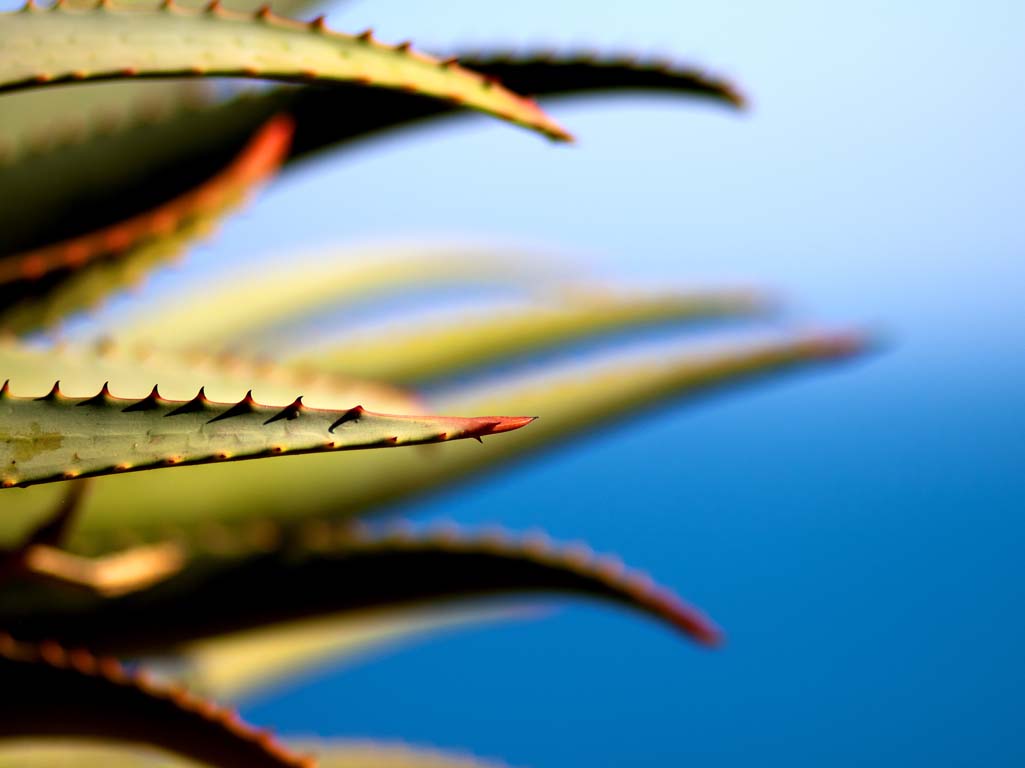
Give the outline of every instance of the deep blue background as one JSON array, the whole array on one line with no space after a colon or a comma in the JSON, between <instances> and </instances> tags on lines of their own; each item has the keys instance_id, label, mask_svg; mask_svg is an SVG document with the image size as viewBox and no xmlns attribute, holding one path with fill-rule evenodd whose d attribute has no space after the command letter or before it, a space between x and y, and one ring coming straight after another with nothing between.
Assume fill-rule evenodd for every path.
<instances>
[{"instance_id":1,"label":"deep blue background","mask_svg":"<svg viewBox=\"0 0 1025 768\"><path fill-rule=\"evenodd\" d=\"M729 633L722 652L697 651L659 627L612 609L576 606L542 622L494 627L450 636L303 684L246 708L246 715L287 732L393 737L474 751L530 766L789 765L1023 765L1025 454L1022 179L1025 168L1025 5L1015 2L858 3L852 6L807 2L643 0L632 5L571 0L419 3L369 0L338 9L330 21L348 30L374 24L386 41L411 37L436 50L451 43L540 42L679 54L736 77L754 100L752 112L739 117L710 106L648 96L558 103L552 111L582 137L577 148L550 147L523 133L474 116L298 172L274 188L159 291L236 259L293 247L298 232L311 242L466 235L482 241L568 248L605 276L667 283L743 281L772 288L790 302L792 322L869 327L886 339L881 351L867 361L669 410L413 508L416 515L545 527L558 537L580 537L647 569L709 612Z\"/></svg>"}]
</instances>

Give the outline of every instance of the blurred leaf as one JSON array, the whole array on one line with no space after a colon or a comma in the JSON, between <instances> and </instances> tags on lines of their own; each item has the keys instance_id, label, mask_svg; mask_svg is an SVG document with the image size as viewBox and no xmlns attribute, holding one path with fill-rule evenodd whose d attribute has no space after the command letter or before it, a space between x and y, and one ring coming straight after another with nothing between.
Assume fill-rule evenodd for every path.
<instances>
[{"instance_id":1,"label":"blurred leaf","mask_svg":"<svg viewBox=\"0 0 1025 768\"><path fill-rule=\"evenodd\" d=\"M146 343L162 348L226 350L242 354L266 354L293 347L304 323L324 312L371 305L407 293L458 288L524 286L541 277L546 278L555 271L532 255L493 248L454 246L432 248L395 246L387 248L337 248L312 256L292 255L264 268L245 274L231 274L188 293L138 307L124 324L108 330L122 343ZM232 300L239 295L247 296L245 303ZM173 336L166 334L169 327L175 328Z\"/></svg>"},{"instance_id":2,"label":"blurred leaf","mask_svg":"<svg viewBox=\"0 0 1025 768\"><path fill-rule=\"evenodd\" d=\"M219 173L188 192L129 219L70 240L33 250L0 258L0 327L19 333L48 327L75 311L91 307L130 281L135 281L149 269L175 255L196 236L205 232L211 222L239 203L249 192L277 169L287 149L292 130L288 117L270 121L254 136L238 157Z\"/></svg>"},{"instance_id":3,"label":"blurred leaf","mask_svg":"<svg viewBox=\"0 0 1025 768\"><path fill-rule=\"evenodd\" d=\"M450 322L404 326L409 329L345 337L287 360L290 364L413 385L423 385L487 368L496 363L508 364L578 342L647 327L743 316L766 309L766 303L750 293L711 291L674 295L645 296L605 295L581 291L568 293L560 303L458 318Z\"/></svg>"},{"instance_id":4,"label":"blurred leaf","mask_svg":"<svg viewBox=\"0 0 1025 768\"><path fill-rule=\"evenodd\" d=\"M45 740L27 740L14 746L0 746L0 768L187 768L197 763L161 754L122 749L86 742ZM436 750L406 745L360 741L333 741L300 741L293 744L296 750L316 756L318 768L504 768L504 764L481 760L463 753L447 753Z\"/></svg>"},{"instance_id":5,"label":"blurred leaf","mask_svg":"<svg viewBox=\"0 0 1025 768\"><path fill-rule=\"evenodd\" d=\"M4 695L0 703L0 741L45 737L98 738L110 741L150 745L225 768L311 768L311 763L294 755L264 734L242 723L236 716L179 690L156 684L139 674L126 671L117 661L79 650L68 652L52 642L34 646L0 634L0 672Z\"/></svg>"},{"instance_id":6,"label":"blurred leaf","mask_svg":"<svg viewBox=\"0 0 1025 768\"><path fill-rule=\"evenodd\" d=\"M428 119L466 112L460 107L414 95L354 86L281 88L245 93L225 102L194 96L154 107L139 108L127 117L109 108L91 120L77 117L74 129L63 128L63 136L73 132L78 138L56 141L36 128L34 143L57 144L47 152L14 154L5 165L0 159L0 187L17 192L9 206L0 209L0 255L46 243L40 236L66 237L86 231L88 227L117 221L136 213L144 199L150 206L188 189L226 163L258 126L278 113L290 114L297 126L289 160ZM731 84L689 68L612 56L595 58L574 54L507 54L487 51L463 55L464 64L512 83L513 90L545 96L629 90L707 97L735 105L741 103ZM69 120L53 114L44 124L49 134ZM97 121L117 129L97 130ZM7 114L4 99L0 99L0 114ZM7 98L20 99L38 94L26 93ZM13 110L20 118L28 109ZM41 219L43 212L59 214ZM76 88L54 89L75 92Z\"/></svg>"},{"instance_id":7,"label":"blurred leaf","mask_svg":"<svg viewBox=\"0 0 1025 768\"><path fill-rule=\"evenodd\" d=\"M156 381L164 396L176 400L189 400L202 386L210 399L225 402L240 401L250 389L257 401L284 407L302 393L305 404L320 408L347 409L362 403L372 410L399 412L422 412L424 404L420 397L396 387L339 375L302 372L267 362L254 362L232 357L126 347L107 342L94 345L48 348L34 348L12 340L0 341L0 381L7 379L14 392L45 394L59 377L62 391L69 395L87 397L98 393L105 383L122 397L140 399L149 395Z\"/></svg>"},{"instance_id":8,"label":"blurred leaf","mask_svg":"<svg viewBox=\"0 0 1025 768\"><path fill-rule=\"evenodd\" d=\"M71 594L59 586L11 583L0 595L0 625L28 642L59 636L64 643L118 655L143 656L187 650L190 643L323 616L367 615L401 606L430 606L445 601L530 595L568 595L602 600L640 612L701 644L714 647L720 640L719 632L708 619L667 590L613 558L598 557L584 546L554 544L542 535L516 537L505 532L478 534L445 531L372 534L324 524L309 524L297 537L280 539L265 527L216 540L196 538L187 543L189 558L180 571L155 584L122 595L106 596L90 592Z\"/></svg>"},{"instance_id":9,"label":"blurred leaf","mask_svg":"<svg viewBox=\"0 0 1025 768\"><path fill-rule=\"evenodd\" d=\"M316 668L373 654L444 632L498 622L532 618L540 612L536 609L512 606L472 606L452 604L435 604L430 606L410 605L271 626L195 642L181 649L175 677L184 677L190 688L219 700L238 700L251 697Z\"/></svg>"}]
</instances>

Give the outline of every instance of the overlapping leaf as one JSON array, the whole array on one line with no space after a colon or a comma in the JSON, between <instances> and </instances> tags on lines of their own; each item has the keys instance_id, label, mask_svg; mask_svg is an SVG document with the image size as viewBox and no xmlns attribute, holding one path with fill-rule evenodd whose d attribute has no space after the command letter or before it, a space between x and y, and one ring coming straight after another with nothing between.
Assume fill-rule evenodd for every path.
<instances>
[{"instance_id":1,"label":"overlapping leaf","mask_svg":"<svg viewBox=\"0 0 1025 768\"><path fill-rule=\"evenodd\" d=\"M0 740L40 737L86 738L154 746L222 768L312 768L313 761L295 754L276 743L268 733L259 732L241 722L235 714L194 697L181 690L156 684L140 674L128 672L116 661L81 650L68 651L51 641L37 646L15 640L6 634L0 634L0 677L5 695L0 700Z\"/></svg>"},{"instance_id":2,"label":"overlapping leaf","mask_svg":"<svg viewBox=\"0 0 1025 768\"><path fill-rule=\"evenodd\" d=\"M254 14L229 11L215 4L204 11L187 10L168 3L154 9L119 8L108 3L82 11L59 3L51 9L28 5L22 11L0 14L0 90L41 87L49 83L88 81L94 79L128 79L140 76L230 76L305 82L356 83L413 92L458 103L533 129L555 139L569 139L568 134L534 104L495 83L452 63L412 52L406 44L392 47L378 43L370 36L349 36L327 31L321 21L305 24L277 17L267 9ZM51 43L42 49L34 43L43 36Z\"/></svg>"},{"instance_id":3,"label":"overlapping leaf","mask_svg":"<svg viewBox=\"0 0 1025 768\"><path fill-rule=\"evenodd\" d=\"M147 199L153 205L193 187L200 178L223 166L257 127L276 114L289 114L297 126L289 161L389 129L459 112L461 107L409 94L354 86L329 89L311 87L275 89L243 95L226 102L200 97L183 98L177 111L164 105L136 110L134 120L112 109L100 111L92 123L117 126L115 131L81 126L76 140L36 129L31 144L54 144L45 153L14 153L6 164L0 159L0 188L11 190L14 204L0 211L0 255L46 243L39 239L54 230L54 217L40 219L43 211L59 214L58 237L77 235L94 222L113 223L138 212L136 201ZM711 77L696 69L615 57L469 52L461 60L486 75L510 80L514 90L545 96L620 90L654 90L686 96L705 96L732 105L741 101L728 81ZM62 125L56 116L49 123Z\"/></svg>"},{"instance_id":4,"label":"overlapping leaf","mask_svg":"<svg viewBox=\"0 0 1025 768\"><path fill-rule=\"evenodd\" d=\"M703 616L667 590L609 558L599 558L585 548L555 545L540 536L517 538L503 532L475 535L455 531L369 534L322 524L308 526L295 541L269 541L265 527L255 547L245 535L222 541L219 553L204 549L202 540L190 541L191 555L179 572L154 585L114 597L85 593L79 598L53 599L54 589L44 589L29 601L24 589L0 593L0 624L26 641L60 636L64 642L104 652L135 656L166 652L202 640L282 623L447 600L511 595L566 594L597 598L635 609L672 627L701 644L716 645L720 632Z\"/></svg>"},{"instance_id":5,"label":"overlapping leaf","mask_svg":"<svg viewBox=\"0 0 1025 768\"><path fill-rule=\"evenodd\" d=\"M242 198L278 168L290 141L292 126L289 118L277 118L268 122L229 165L217 174L182 195L116 224L61 242L0 258L0 328L19 333L50 327L75 312L93 306L126 283L134 283L156 265L174 256L193 239L207 231L209 224L239 203Z\"/></svg>"}]
</instances>

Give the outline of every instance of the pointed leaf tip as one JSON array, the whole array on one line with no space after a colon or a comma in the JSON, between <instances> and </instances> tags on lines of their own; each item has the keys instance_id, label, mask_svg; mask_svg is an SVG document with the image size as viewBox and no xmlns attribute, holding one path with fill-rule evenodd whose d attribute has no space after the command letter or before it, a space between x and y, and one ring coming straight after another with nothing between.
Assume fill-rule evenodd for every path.
<instances>
[{"instance_id":1,"label":"pointed leaf tip","mask_svg":"<svg viewBox=\"0 0 1025 768\"><path fill-rule=\"evenodd\" d=\"M539 417L533 416L527 417L497 417L489 426L488 431L480 434L495 434L519 429L535 421Z\"/></svg>"}]
</instances>

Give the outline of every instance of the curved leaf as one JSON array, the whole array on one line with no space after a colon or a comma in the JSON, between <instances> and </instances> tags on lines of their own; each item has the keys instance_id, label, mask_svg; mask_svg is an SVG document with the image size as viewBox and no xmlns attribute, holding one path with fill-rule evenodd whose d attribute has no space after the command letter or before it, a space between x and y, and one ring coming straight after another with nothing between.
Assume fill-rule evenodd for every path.
<instances>
[{"instance_id":1,"label":"curved leaf","mask_svg":"<svg viewBox=\"0 0 1025 768\"><path fill-rule=\"evenodd\" d=\"M260 732L242 723L237 716L179 690L157 685L141 674L128 672L114 659L98 658L83 650L66 651L50 641L37 646L13 640L9 635L0 634L0 673L4 694L0 699L0 740L40 737L93 738L155 746L183 756L226 768L313 768L313 760L297 756L275 742L268 733Z\"/></svg>"},{"instance_id":2,"label":"curved leaf","mask_svg":"<svg viewBox=\"0 0 1025 768\"><path fill-rule=\"evenodd\" d=\"M751 293L706 291L691 294L628 298L581 293L571 294L559 305L537 306L424 325L407 330L346 338L288 359L289 364L419 386L484 369L499 362L505 364L586 340L645 327L749 315L767 306Z\"/></svg>"},{"instance_id":3,"label":"curved leaf","mask_svg":"<svg viewBox=\"0 0 1025 768\"><path fill-rule=\"evenodd\" d=\"M341 740L300 742L291 746L315 757L318 768L505 768L505 764L482 760L463 753L452 753L401 744ZM0 750L0 768L186 768L176 759L155 754L142 754L87 742L42 740L29 740ZM69 763L68 755L74 755Z\"/></svg>"},{"instance_id":4,"label":"curved leaf","mask_svg":"<svg viewBox=\"0 0 1025 768\"><path fill-rule=\"evenodd\" d=\"M171 234L185 222L197 216L223 207L243 189L267 178L280 164L287 152L294 125L288 117L281 117L270 121L257 133L239 156L221 172L194 190L166 202L151 210L91 233L26 252L0 258L0 285L36 280L59 270L78 268L94 260L119 254L148 239Z\"/></svg>"},{"instance_id":5,"label":"curved leaf","mask_svg":"<svg viewBox=\"0 0 1025 768\"><path fill-rule=\"evenodd\" d=\"M176 678L185 680L190 688L219 700L247 699L327 664L337 665L341 661L349 662L441 633L493 623L534 618L543 612L534 607L440 604L431 606L409 605L339 616L330 616L263 628L194 642L180 650L169 673Z\"/></svg>"},{"instance_id":6,"label":"curved leaf","mask_svg":"<svg viewBox=\"0 0 1025 768\"><path fill-rule=\"evenodd\" d=\"M106 386L93 397L67 398L55 383L50 393L41 397L18 397L11 394L6 382L0 395L0 489L64 480L184 465L232 461L283 455L413 445L484 436L517 429L534 420L529 417L489 417L470 419L381 415L357 406L346 411L314 409L303 405L301 397L283 408L257 404L250 393L238 403L214 403L202 391L191 401L168 401L156 389L140 401L113 397Z\"/></svg>"},{"instance_id":7,"label":"curved leaf","mask_svg":"<svg viewBox=\"0 0 1025 768\"><path fill-rule=\"evenodd\" d=\"M393 47L378 43L369 35L354 37L326 31L321 20L307 24L276 17L268 10L250 14L227 11L214 2L206 11L190 11L167 3L154 10L116 8L107 2L90 10L73 10L60 3L50 10L29 4L23 11L0 14L0 91L39 87L49 83L154 76L229 76L304 82L357 83L406 91L454 102L539 131L553 139L568 140L569 135L529 100L519 97L496 83L454 64L411 52L405 44ZM35 41L46 38L51 44L41 49Z\"/></svg>"},{"instance_id":8,"label":"curved leaf","mask_svg":"<svg viewBox=\"0 0 1025 768\"><path fill-rule=\"evenodd\" d=\"M105 652L136 656L163 652L203 639L330 614L336 615L444 600L527 594L563 593L601 599L635 609L673 627L699 644L716 645L720 632L704 617L667 590L628 570L617 560L597 557L585 547L552 545L543 535L515 538L503 532L469 535L446 529L420 535L406 530L377 534L323 524L309 524L294 540L276 544L265 528L256 547L242 536L215 542L217 552L202 556L203 539L192 540L193 558L179 573L154 586L116 597L26 601L23 591L0 607L0 624L25 640L52 637Z\"/></svg>"},{"instance_id":9,"label":"curved leaf","mask_svg":"<svg viewBox=\"0 0 1025 768\"><path fill-rule=\"evenodd\" d=\"M156 261L163 261L196 234L205 231L204 223L220 215L276 171L285 155L292 132L290 119L274 118L256 134L238 157L218 174L185 194L129 219L82 236L31 251L0 257L0 328L20 333L52 325L70 312L91 306L120 286L126 277L133 277Z\"/></svg>"},{"instance_id":10,"label":"curved leaf","mask_svg":"<svg viewBox=\"0 0 1025 768\"><path fill-rule=\"evenodd\" d=\"M253 130L275 114L288 113L298 124L290 161L392 128L462 111L454 105L382 90L342 86L346 91L309 87L245 93L226 103L184 100L179 112L149 109L133 121L121 120L122 127L114 133L85 128L78 131L79 141L64 142L44 155L15 156L6 168L0 161L0 188L12 190L15 204L0 211L0 229L8 238L17 230L40 229L38 201L45 200L50 207L59 204L60 221L73 235L83 228L79 219L89 210L88 222L107 215L114 221L132 214L131 203L141 195L162 191L165 198L195 185L195 174L204 168L206 175L224 164ZM740 103L735 88L729 83L688 67L608 55L590 57L574 54L505 54L484 51L464 54L462 60L487 75L509 80L517 88L543 97L608 91L639 90L711 98L727 104ZM117 161L127 157L139 173L129 177ZM35 244L23 236L18 247L24 249Z\"/></svg>"},{"instance_id":11,"label":"curved leaf","mask_svg":"<svg viewBox=\"0 0 1025 768\"><path fill-rule=\"evenodd\" d=\"M279 260L279 265L247 275L228 274L188 293L138 308L123 326L108 329L122 343L149 343L163 348L226 350L248 354L273 354L275 345L290 347L303 341L288 332L319 313L368 306L370 302L416 292L485 286L495 288L513 286L521 288L540 276L547 277L557 271L530 255L462 245L444 247L336 248L308 256L296 255ZM246 295L246 303L231 301L236 295ZM175 330L172 338L165 332L170 326Z\"/></svg>"}]
</instances>

